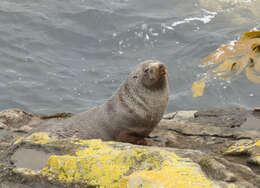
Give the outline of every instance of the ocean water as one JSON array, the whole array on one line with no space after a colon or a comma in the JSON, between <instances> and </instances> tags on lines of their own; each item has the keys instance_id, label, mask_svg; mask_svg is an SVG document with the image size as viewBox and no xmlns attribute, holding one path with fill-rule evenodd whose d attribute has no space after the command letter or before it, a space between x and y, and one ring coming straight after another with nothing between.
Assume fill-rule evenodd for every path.
<instances>
[{"instance_id":1,"label":"ocean water","mask_svg":"<svg viewBox=\"0 0 260 188\"><path fill-rule=\"evenodd\" d=\"M112 95L134 66L145 59L159 59L167 65L170 88L170 102L167 112L178 110L201 109L216 107L226 108L232 106L240 106L248 108L260 106L260 86L249 81L243 72L230 82L226 82L213 79L208 81L204 95L193 99L191 89L193 82L199 79L207 70L200 66L201 59L222 45L239 39L243 32L254 30L260 30L260 0L188 0L184 1L176 0L166 0L162 1L154 0L24 0L1 0L0 5L0 110L8 108L20 108L34 113L49 114L62 111L75 113L87 110L94 106L101 104Z\"/></svg>"}]
</instances>

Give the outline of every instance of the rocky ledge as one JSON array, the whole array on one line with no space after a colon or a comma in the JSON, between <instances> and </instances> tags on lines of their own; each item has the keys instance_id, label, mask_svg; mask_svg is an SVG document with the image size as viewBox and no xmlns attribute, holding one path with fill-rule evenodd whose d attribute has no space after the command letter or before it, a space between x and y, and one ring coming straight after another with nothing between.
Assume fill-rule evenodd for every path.
<instances>
[{"instance_id":1,"label":"rocky ledge","mask_svg":"<svg viewBox=\"0 0 260 188\"><path fill-rule=\"evenodd\" d=\"M126 143L114 142L104 142L100 140L80 140L76 138L62 139L50 137L48 133L40 132L28 135L40 122L52 118L61 119L73 115L65 113L60 113L50 116L39 116L19 110L7 110L0 112L0 188L35 188L88 187L124 187L135 188L139 187L186 188L255 188L260 187L260 120L258 110L253 111L237 108L224 110L220 109L212 109L201 111L180 111L168 114L164 118L146 140L149 146L139 146Z\"/></svg>"}]
</instances>

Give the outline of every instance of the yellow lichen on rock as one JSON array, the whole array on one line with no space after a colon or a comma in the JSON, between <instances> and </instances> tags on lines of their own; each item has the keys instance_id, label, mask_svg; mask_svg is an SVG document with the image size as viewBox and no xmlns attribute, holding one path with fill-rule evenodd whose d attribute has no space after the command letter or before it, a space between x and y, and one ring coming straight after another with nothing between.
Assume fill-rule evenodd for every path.
<instances>
[{"instance_id":1,"label":"yellow lichen on rock","mask_svg":"<svg viewBox=\"0 0 260 188\"><path fill-rule=\"evenodd\" d=\"M26 138L22 137L16 140L14 144L16 144L22 141L31 142L31 143L40 144L45 144L55 140L55 137L51 137L50 138L49 133L45 132L37 132L39 133L34 133L27 137Z\"/></svg>"},{"instance_id":2,"label":"yellow lichen on rock","mask_svg":"<svg viewBox=\"0 0 260 188\"><path fill-rule=\"evenodd\" d=\"M100 140L81 140L74 138L60 141L64 144L66 141L68 145L75 146L76 151L74 154L66 155L53 155L49 157L46 166L38 173L50 180L58 180L67 183L78 183L90 186L109 187L120 188L145 187L149 188L154 187L159 187L172 188L176 187L181 188L206 188L215 187L211 180L208 179L201 170L199 165L191 161L190 159L181 157L172 152L158 148L149 148L123 144L112 142L103 142ZM57 145L57 138L50 137L48 133L35 133L26 138L23 138L23 141L39 144Z\"/></svg>"},{"instance_id":3,"label":"yellow lichen on rock","mask_svg":"<svg viewBox=\"0 0 260 188\"><path fill-rule=\"evenodd\" d=\"M91 185L113 185L113 181L114 182L118 180L128 171L131 166L139 157L140 149L135 150L131 151L125 151L115 150L98 140L81 141L80 144L85 144L89 146L82 150L77 151L74 156L70 155L58 156L52 156L49 158L47 166L43 170L43 174L50 176L58 177L58 179L66 182L79 181L86 182Z\"/></svg>"},{"instance_id":4,"label":"yellow lichen on rock","mask_svg":"<svg viewBox=\"0 0 260 188\"><path fill-rule=\"evenodd\" d=\"M260 140L257 140L254 145L260 147Z\"/></svg>"},{"instance_id":5,"label":"yellow lichen on rock","mask_svg":"<svg viewBox=\"0 0 260 188\"><path fill-rule=\"evenodd\" d=\"M230 147L229 147L225 153L226 154L250 154L250 151L248 150L252 150L255 147L260 147L260 140L258 140L252 143L251 141L247 142L249 141L242 142L244 141L243 140L239 141Z\"/></svg>"},{"instance_id":6,"label":"yellow lichen on rock","mask_svg":"<svg viewBox=\"0 0 260 188\"><path fill-rule=\"evenodd\" d=\"M28 169L29 168L14 168L14 172L17 173L29 176L31 177L36 176L40 174L40 171Z\"/></svg>"},{"instance_id":7,"label":"yellow lichen on rock","mask_svg":"<svg viewBox=\"0 0 260 188\"><path fill-rule=\"evenodd\" d=\"M212 182L205 177L199 166L188 159L180 157L173 153L157 148L153 148L127 147L117 148L113 147L113 142L103 142L100 140L87 140L78 142L77 143L83 144L86 148L79 150L73 155L54 155L49 158L46 166L42 171L42 175L58 179L65 182L79 182L94 186L122 188L127 187L160 187L199 188L208 188L213 187Z\"/></svg>"},{"instance_id":8,"label":"yellow lichen on rock","mask_svg":"<svg viewBox=\"0 0 260 188\"><path fill-rule=\"evenodd\" d=\"M233 152L237 153L241 153L246 152L246 149L248 149L252 147L252 145L247 146L241 145L243 146L239 145L241 146L233 145L231 147L230 146L226 152L226 154L231 153L235 153Z\"/></svg>"},{"instance_id":9,"label":"yellow lichen on rock","mask_svg":"<svg viewBox=\"0 0 260 188\"><path fill-rule=\"evenodd\" d=\"M50 133L44 132L40 132L38 133L34 133L28 137L25 138L24 141L30 142L38 144L44 144L48 143L52 141L54 141L55 138L54 137L50 137L49 134Z\"/></svg>"},{"instance_id":10,"label":"yellow lichen on rock","mask_svg":"<svg viewBox=\"0 0 260 188\"><path fill-rule=\"evenodd\" d=\"M208 188L213 187L212 182L211 182L200 172L198 172L198 169L193 167L177 166L179 162L175 163L176 166L166 166L159 170L148 170L138 171L125 178L127 178L127 187L132 188L140 187L147 188L155 187L170 188L176 188L174 187L183 188Z\"/></svg>"}]
</instances>

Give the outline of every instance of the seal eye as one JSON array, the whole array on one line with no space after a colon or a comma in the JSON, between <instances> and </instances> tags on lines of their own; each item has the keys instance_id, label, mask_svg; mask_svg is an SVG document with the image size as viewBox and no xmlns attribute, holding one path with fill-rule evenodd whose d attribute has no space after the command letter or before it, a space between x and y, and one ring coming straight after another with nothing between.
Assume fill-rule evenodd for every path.
<instances>
[{"instance_id":1,"label":"seal eye","mask_svg":"<svg viewBox=\"0 0 260 188\"><path fill-rule=\"evenodd\" d=\"M149 70L149 68L146 68L144 71L146 74Z\"/></svg>"}]
</instances>

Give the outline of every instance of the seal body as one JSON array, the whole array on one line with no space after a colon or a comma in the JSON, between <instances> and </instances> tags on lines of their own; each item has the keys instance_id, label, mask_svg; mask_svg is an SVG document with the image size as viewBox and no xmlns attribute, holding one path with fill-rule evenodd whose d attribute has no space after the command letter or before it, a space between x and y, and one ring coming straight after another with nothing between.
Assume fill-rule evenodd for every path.
<instances>
[{"instance_id":1,"label":"seal body","mask_svg":"<svg viewBox=\"0 0 260 188\"><path fill-rule=\"evenodd\" d=\"M48 132L52 135L60 137L68 137L75 136L81 139L94 139L110 140L133 143L137 144L142 142L143 138L148 136L149 134L161 119L168 105L169 91L165 65L159 61L155 60L148 60L137 65L133 71L128 76L125 82L124 81L112 97L107 100L107 102L88 111L77 114L67 119L56 121L50 120L43 123L37 131L43 131Z\"/></svg>"}]
</instances>

